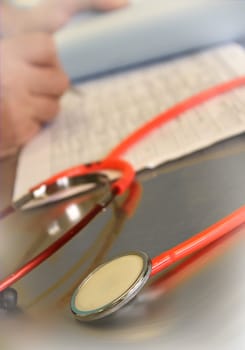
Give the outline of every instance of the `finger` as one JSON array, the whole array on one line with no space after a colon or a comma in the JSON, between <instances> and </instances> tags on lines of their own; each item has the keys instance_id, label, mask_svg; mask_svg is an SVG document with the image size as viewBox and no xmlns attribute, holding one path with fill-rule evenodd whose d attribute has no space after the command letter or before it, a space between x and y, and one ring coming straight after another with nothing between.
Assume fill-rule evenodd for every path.
<instances>
[{"instance_id":1,"label":"finger","mask_svg":"<svg viewBox=\"0 0 245 350\"><path fill-rule=\"evenodd\" d=\"M101 11L108 11L123 7L129 4L129 1L127 0L91 0L90 2L93 9Z\"/></svg>"},{"instance_id":2,"label":"finger","mask_svg":"<svg viewBox=\"0 0 245 350\"><path fill-rule=\"evenodd\" d=\"M33 97L32 102L33 112L32 110L33 119L40 124L45 124L51 121L58 115L59 109L59 100L56 98L49 97L45 97L41 96L42 97L35 97L37 96Z\"/></svg>"},{"instance_id":3,"label":"finger","mask_svg":"<svg viewBox=\"0 0 245 350\"><path fill-rule=\"evenodd\" d=\"M26 128L22 128L17 136L17 140L16 140L19 146L23 146L24 145L37 135L41 128L41 124L34 121L30 120L27 127Z\"/></svg>"},{"instance_id":4,"label":"finger","mask_svg":"<svg viewBox=\"0 0 245 350\"><path fill-rule=\"evenodd\" d=\"M21 36L18 38L20 47L21 54L27 62L39 65L44 65L53 66L59 65L58 56L57 58L56 48L52 36L46 33L32 33L27 35Z\"/></svg>"},{"instance_id":5,"label":"finger","mask_svg":"<svg viewBox=\"0 0 245 350\"><path fill-rule=\"evenodd\" d=\"M24 93L11 95L6 96L2 102L1 107L1 120L3 123L3 134L1 138L2 143L9 148L13 147L18 148L23 145L36 135L40 129L41 126L40 123L33 119L34 111L33 99L31 95Z\"/></svg>"},{"instance_id":6,"label":"finger","mask_svg":"<svg viewBox=\"0 0 245 350\"><path fill-rule=\"evenodd\" d=\"M55 96L57 97L62 95L68 88L70 84L68 78L62 70L57 67L53 68L48 68L32 67L30 71L29 80L29 84L30 92L35 95L44 95Z\"/></svg>"},{"instance_id":7,"label":"finger","mask_svg":"<svg viewBox=\"0 0 245 350\"><path fill-rule=\"evenodd\" d=\"M100 11L108 11L116 9L125 6L129 4L129 0L74 0L70 1L66 0L58 0L59 4L59 8L63 9L63 12L68 13L70 17L71 15L76 13L76 12L85 10L92 9ZM48 1L49 6L52 4L57 6L57 0L53 0L52 2Z\"/></svg>"}]
</instances>

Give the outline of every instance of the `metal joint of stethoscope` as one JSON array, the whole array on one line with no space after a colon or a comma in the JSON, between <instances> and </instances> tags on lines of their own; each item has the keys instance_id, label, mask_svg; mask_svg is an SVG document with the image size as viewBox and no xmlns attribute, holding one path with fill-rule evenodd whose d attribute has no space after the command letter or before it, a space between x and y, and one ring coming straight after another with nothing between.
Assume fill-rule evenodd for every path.
<instances>
[{"instance_id":1,"label":"metal joint of stethoscope","mask_svg":"<svg viewBox=\"0 0 245 350\"><path fill-rule=\"evenodd\" d=\"M22 209L31 202L41 203L42 200L51 199L52 196L54 202L55 198L59 199L59 194L62 193L62 198L65 198L65 191L68 191L67 196L71 196L69 190L78 188L78 191L85 193L85 192L95 188L104 187L109 193L109 184L110 182L107 175L98 172L98 173L85 174L81 175L69 176L65 176L57 178L53 183L43 183L30 190L27 194L24 195L13 203L14 209Z\"/></svg>"}]
</instances>

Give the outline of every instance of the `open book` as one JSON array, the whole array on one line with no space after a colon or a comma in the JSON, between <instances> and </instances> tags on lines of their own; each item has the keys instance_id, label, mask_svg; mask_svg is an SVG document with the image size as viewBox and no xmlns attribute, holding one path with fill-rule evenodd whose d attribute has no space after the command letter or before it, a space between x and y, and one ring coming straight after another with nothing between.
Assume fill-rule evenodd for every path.
<instances>
[{"instance_id":1,"label":"open book","mask_svg":"<svg viewBox=\"0 0 245 350\"><path fill-rule=\"evenodd\" d=\"M49 125L31 142L22 151L19 159L14 194L14 200L22 195L26 190L57 172L78 164L101 159L107 155L118 143L140 126L160 112L165 110L180 101L202 90L217 84L245 74L245 50L237 44L229 44L170 61L142 67L133 70L112 75L78 85L78 93L69 92L62 98L62 110L53 123ZM132 163L137 170L155 166L194 152L217 142L241 133L245 132L245 88L240 88L218 97L186 113L156 130L130 150L124 157Z\"/></svg>"}]
</instances>

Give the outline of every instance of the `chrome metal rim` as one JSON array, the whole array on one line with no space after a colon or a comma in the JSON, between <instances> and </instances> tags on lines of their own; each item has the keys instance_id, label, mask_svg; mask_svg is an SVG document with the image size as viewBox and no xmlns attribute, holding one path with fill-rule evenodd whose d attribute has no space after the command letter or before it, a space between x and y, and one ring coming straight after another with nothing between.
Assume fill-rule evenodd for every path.
<instances>
[{"instance_id":1,"label":"chrome metal rim","mask_svg":"<svg viewBox=\"0 0 245 350\"><path fill-rule=\"evenodd\" d=\"M116 257L116 258L110 260L103 264L98 266L92 273L90 273L74 292L71 301L71 310L75 317L77 319L81 321L91 321L100 319L110 315L114 313L127 304L135 297L144 286L148 280L151 272L151 260L147 254L143 252L139 251L135 252L129 252ZM135 280L130 286L127 290L126 290L119 296L112 301L98 308L84 311L80 310L76 307L76 298L81 288L86 288L87 283L93 276L97 271L101 269L106 265L110 264L114 261L125 256L130 256L128 255L133 255L142 258L142 268L139 274Z\"/></svg>"}]
</instances>

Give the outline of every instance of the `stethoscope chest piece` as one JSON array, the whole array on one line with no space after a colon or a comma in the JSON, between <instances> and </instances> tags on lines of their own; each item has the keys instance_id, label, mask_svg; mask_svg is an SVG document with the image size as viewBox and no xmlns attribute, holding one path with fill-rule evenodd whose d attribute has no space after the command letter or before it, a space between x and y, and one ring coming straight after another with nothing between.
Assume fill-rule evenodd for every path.
<instances>
[{"instance_id":1,"label":"stethoscope chest piece","mask_svg":"<svg viewBox=\"0 0 245 350\"><path fill-rule=\"evenodd\" d=\"M83 321L93 321L110 315L131 301L143 287L149 278L151 271L151 261L147 254L140 252L132 252L119 256L97 267L80 285L73 294L71 301L71 310L77 319Z\"/></svg>"}]
</instances>

